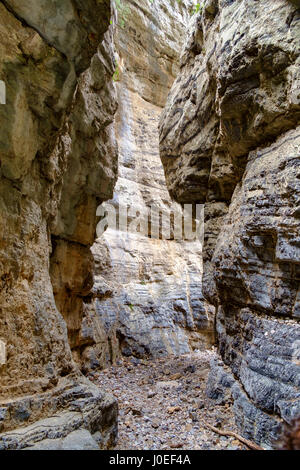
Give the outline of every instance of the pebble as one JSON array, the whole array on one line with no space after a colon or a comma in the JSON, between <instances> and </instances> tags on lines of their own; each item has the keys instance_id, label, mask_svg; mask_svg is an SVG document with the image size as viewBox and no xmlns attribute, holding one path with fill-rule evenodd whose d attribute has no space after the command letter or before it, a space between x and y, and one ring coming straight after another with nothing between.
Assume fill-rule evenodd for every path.
<instances>
[{"instance_id":1,"label":"pebble","mask_svg":"<svg viewBox=\"0 0 300 470\"><path fill-rule=\"evenodd\" d=\"M143 414L144 413L140 410L142 409L132 408L131 411L134 416L142 416Z\"/></svg>"},{"instance_id":2,"label":"pebble","mask_svg":"<svg viewBox=\"0 0 300 470\"><path fill-rule=\"evenodd\" d=\"M117 397L119 405L119 437L115 450L166 450L170 449L203 450L227 450L235 448L239 450L246 450L245 446L230 437L220 437L206 427L204 423L217 424L222 429L226 429L238 432L235 425L231 403L226 406L219 406L207 400L205 393L206 383L210 360L216 355L214 349L176 357L172 356L166 358L154 360L138 360L134 358L119 361L118 365L90 377L93 382L98 385L101 390L112 393Z\"/></svg>"},{"instance_id":3,"label":"pebble","mask_svg":"<svg viewBox=\"0 0 300 470\"><path fill-rule=\"evenodd\" d=\"M170 380L177 380L182 377L181 373L177 373L175 374L170 376Z\"/></svg>"},{"instance_id":4,"label":"pebble","mask_svg":"<svg viewBox=\"0 0 300 470\"><path fill-rule=\"evenodd\" d=\"M175 412L180 411L181 408L178 406L172 406L174 407L169 407L167 408L167 412L171 414Z\"/></svg>"},{"instance_id":5,"label":"pebble","mask_svg":"<svg viewBox=\"0 0 300 470\"><path fill-rule=\"evenodd\" d=\"M158 419L154 419L151 423L152 427L156 429L160 426L160 423Z\"/></svg>"}]
</instances>

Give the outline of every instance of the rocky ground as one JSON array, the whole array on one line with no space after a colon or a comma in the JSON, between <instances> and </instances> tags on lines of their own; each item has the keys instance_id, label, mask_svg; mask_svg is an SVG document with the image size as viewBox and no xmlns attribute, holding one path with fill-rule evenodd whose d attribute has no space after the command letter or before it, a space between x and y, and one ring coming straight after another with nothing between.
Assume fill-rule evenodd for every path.
<instances>
[{"instance_id":1,"label":"rocky ground","mask_svg":"<svg viewBox=\"0 0 300 470\"><path fill-rule=\"evenodd\" d=\"M153 450L176 449L203 450L247 450L236 438L220 436L206 427L205 422L223 430L237 431L234 421L231 405L219 406L207 399L205 395L205 389L206 381L209 370L209 362L216 355L214 350L202 352L197 352L191 355L178 356L148 361L135 359L125 359L116 366L92 375L91 380L107 392L113 392L119 403L119 437L116 449L123 450Z\"/></svg>"}]
</instances>

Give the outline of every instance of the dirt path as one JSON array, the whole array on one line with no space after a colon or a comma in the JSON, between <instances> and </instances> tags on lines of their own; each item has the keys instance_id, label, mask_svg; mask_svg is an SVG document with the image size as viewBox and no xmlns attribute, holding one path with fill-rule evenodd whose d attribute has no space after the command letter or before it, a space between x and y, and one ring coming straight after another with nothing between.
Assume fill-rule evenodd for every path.
<instances>
[{"instance_id":1,"label":"dirt path","mask_svg":"<svg viewBox=\"0 0 300 470\"><path fill-rule=\"evenodd\" d=\"M118 365L95 375L92 380L103 389L114 394L119 403L119 439L116 449L125 450L161 450L165 449L216 450L221 449L240 450L247 449L232 437L221 437L205 427L203 423L207 422L222 429L237 431L234 422L233 415L230 405L218 406L209 402L205 395L205 387L207 375L209 371L209 362L215 353L211 351L206 351L184 356L166 358L153 361L148 361L133 359L124 360Z\"/></svg>"}]
</instances>

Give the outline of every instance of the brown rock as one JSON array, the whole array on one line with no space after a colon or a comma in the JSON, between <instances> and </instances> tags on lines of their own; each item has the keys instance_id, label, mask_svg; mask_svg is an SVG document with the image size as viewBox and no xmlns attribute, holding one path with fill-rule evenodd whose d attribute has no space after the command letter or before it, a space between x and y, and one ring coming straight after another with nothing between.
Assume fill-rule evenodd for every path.
<instances>
[{"instance_id":1,"label":"brown rock","mask_svg":"<svg viewBox=\"0 0 300 470\"><path fill-rule=\"evenodd\" d=\"M159 420L155 418L155 419L152 420L151 425L154 429L155 429L159 428L161 423L160 422Z\"/></svg>"},{"instance_id":2,"label":"brown rock","mask_svg":"<svg viewBox=\"0 0 300 470\"><path fill-rule=\"evenodd\" d=\"M177 380L181 378L182 376L182 374L181 373L177 373L175 374L174 374L170 376L170 380Z\"/></svg>"},{"instance_id":3,"label":"brown rock","mask_svg":"<svg viewBox=\"0 0 300 470\"><path fill-rule=\"evenodd\" d=\"M179 406L175 406L173 407L169 407L168 406L167 411L169 414L173 414L173 413L181 410L181 407Z\"/></svg>"},{"instance_id":4,"label":"brown rock","mask_svg":"<svg viewBox=\"0 0 300 470\"><path fill-rule=\"evenodd\" d=\"M109 45L109 33L102 39L110 20L110 0L76 1L76 9L70 1L61 8L61 2L55 0L50 4L38 0L25 2L10 0L0 4L0 79L6 81L7 103L0 106L0 155L1 163L0 186L0 341L6 341L7 361L1 367L1 382L0 399L9 413L2 412L1 430L5 432L20 426L24 428L16 444L1 435L0 445L25 447L27 437L32 431L31 424L54 414L58 417L52 431L59 433L65 424L60 413L74 407L75 396L90 403L82 408L82 421L78 420L77 426L92 428L102 422L101 416L111 415L103 433L103 445L111 445L116 435L116 408L113 399L95 392L94 386L81 375L72 357L72 348L75 360L81 360L77 348L94 341L87 322L82 326L84 312L83 297L88 296L92 285L92 260L89 248L93 241L96 224L95 210L99 201L111 197L117 174L115 142L111 127L116 109L116 102L111 78L113 73L112 49ZM102 75L102 85L95 91L95 66ZM76 430L76 417L70 418L69 431ZM31 440L38 439L38 430Z\"/></svg>"},{"instance_id":5,"label":"brown rock","mask_svg":"<svg viewBox=\"0 0 300 470\"><path fill-rule=\"evenodd\" d=\"M169 444L170 448L173 449L182 448L184 444L180 442L173 442Z\"/></svg>"}]
</instances>

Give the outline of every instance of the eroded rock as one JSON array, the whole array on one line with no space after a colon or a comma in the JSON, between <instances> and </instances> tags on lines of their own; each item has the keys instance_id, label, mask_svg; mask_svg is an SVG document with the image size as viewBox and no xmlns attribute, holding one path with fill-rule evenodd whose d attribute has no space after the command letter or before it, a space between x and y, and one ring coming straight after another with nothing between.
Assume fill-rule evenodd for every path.
<instances>
[{"instance_id":1,"label":"eroded rock","mask_svg":"<svg viewBox=\"0 0 300 470\"><path fill-rule=\"evenodd\" d=\"M116 75L119 106L116 118L116 135L119 147L119 176L113 199L108 202L118 211L120 205L130 208L129 227L106 230L96 241L92 249L96 265L96 273L93 291L94 299L86 303L81 336L86 338L86 347L81 355L84 370L90 370L113 363L120 355L143 357L187 353L194 349L208 346L213 340L213 320L214 308L208 305L198 294L201 287L201 245L199 241L175 240L172 232L162 239L162 232L168 223L161 222L158 232L151 238L147 223L146 232L134 233L134 218L136 213L141 213L152 206L166 215L172 208L172 202L165 185L165 179L158 148L158 121L169 89L178 71L178 59L180 47L184 38L186 23L190 13L185 3L158 1L151 3L145 0L125 2L129 12L121 18L124 23L116 30L115 43L117 54L118 71ZM175 203L177 211L182 215L182 208Z\"/></svg>"},{"instance_id":2,"label":"eroded rock","mask_svg":"<svg viewBox=\"0 0 300 470\"><path fill-rule=\"evenodd\" d=\"M81 314L83 296L88 295L92 277L89 248L92 243L96 224L95 212L98 201L111 197L116 177L116 153L114 139L110 127L116 107L111 79L114 67L108 38L99 46L108 27L111 14L109 0L82 2L46 2L42 1L31 2L7 1L0 4L1 23L0 28L0 77L6 86L6 104L0 106L0 156L1 160L0 177L1 236L0 249L0 338L6 345L6 357L1 366L1 432L7 432L20 426L24 427L41 419L47 419L61 411L62 403L64 408L72 407L71 390L83 387L82 396L93 396L92 385L84 381L72 358L70 345L74 339L73 328ZM88 413L97 415L98 430L106 397L99 392L95 400L90 400ZM1 445L7 448L23 446L27 437L18 432L16 438L1 433ZM85 426L84 420L79 427L77 417L71 431ZM42 437L38 434L30 436L30 445ZM99 74L95 80L95 68L102 71L102 82Z\"/></svg>"},{"instance_id":3,"label":"eroded rock","mask_svg":"<svg viewBox=\"0 0 300 470\"><path fill-rule=\"evenodd\" d=\"M203 292L206 299L217 307L217 333L221 355L235 376L235 383L232 387L237 423L244 434L259 443L270 446L280 431L282 420L289 422L300 413L299 405L300 369L297 357L300 330L299 319L299 223L297 209L300 195L299 164L299 69L299 12L292 3L279 0L262 2L214 0L205 2L203 10L196 18L182 55L181 71L172 88L160 124L160 148L170 194L180 202L201 201L205 203L205 223Z\"/></svg>"}]
</instances>

